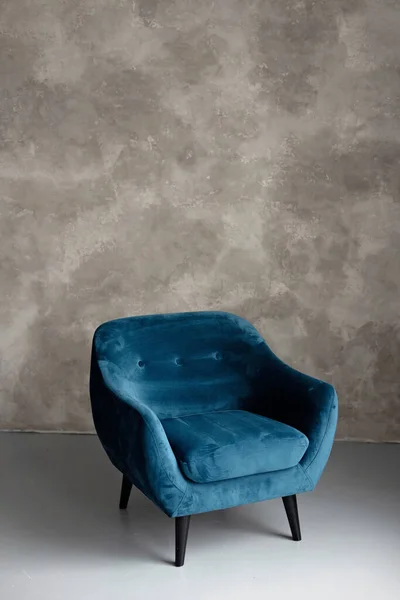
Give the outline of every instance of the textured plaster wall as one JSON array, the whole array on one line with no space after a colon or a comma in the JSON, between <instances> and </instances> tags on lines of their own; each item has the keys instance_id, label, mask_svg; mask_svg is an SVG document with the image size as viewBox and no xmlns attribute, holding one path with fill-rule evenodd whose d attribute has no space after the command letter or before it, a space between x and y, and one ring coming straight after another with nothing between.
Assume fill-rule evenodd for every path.
<instances>
[{"instance_id":1,"label":"textured plaster wall","mask_svg":"<svg viewBox=\"0 0 400 600\"><path fill-rule=\"evenodd\" d=\"M339 437L381 440L400 440L400 201L400 6L398 0L266 0L260 1L212 0L0 0L1 336L1 427L6 428L92 430L87 388L91 335L101 321L124 315L180 310L225 309L247 317L260 329L275 351L294 366L333 382L340 393L341 417Z\"/></svg>"}]
</instances>

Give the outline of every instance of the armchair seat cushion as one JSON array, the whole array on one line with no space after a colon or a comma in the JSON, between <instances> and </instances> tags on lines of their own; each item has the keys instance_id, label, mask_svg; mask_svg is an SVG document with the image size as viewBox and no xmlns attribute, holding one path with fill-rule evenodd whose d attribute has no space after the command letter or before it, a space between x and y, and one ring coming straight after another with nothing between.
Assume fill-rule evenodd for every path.
<instances>
[{"instance_id":1,"label":"armchair seat cushion","mask_svg":"<svg viewBox=\"0 0 400 600\"><path fill-rule=\"evenodd\" d=\"M283 423L244 410L226 410L214 412L164 419L162 424L179 465L185 476L194 482L205 483L231 479L251 475L288 469L298 464L305 453L309 443L308 438L298 430Z\"/></svg>"}]
</instances>

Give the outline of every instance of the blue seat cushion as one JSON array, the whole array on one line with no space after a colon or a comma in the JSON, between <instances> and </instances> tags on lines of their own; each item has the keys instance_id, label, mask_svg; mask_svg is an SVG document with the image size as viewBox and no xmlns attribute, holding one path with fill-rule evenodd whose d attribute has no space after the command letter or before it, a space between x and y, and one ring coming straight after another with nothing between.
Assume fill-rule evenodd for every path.
<instances>
[{"instance_id":1,"label":"blue seat cushion","mask_svg":"<svg viewBox=\"0 0 400 600\"><path fill-rule=\"evenodd\" d=\"M244 410L227 410L165 419L162 423L168 439L182 471L187 478L195 482L202 483L212 482L291 468L298 464L307 449L309 442L306 436L296 429L283 423Z\"/></svg>"}]
</instances>

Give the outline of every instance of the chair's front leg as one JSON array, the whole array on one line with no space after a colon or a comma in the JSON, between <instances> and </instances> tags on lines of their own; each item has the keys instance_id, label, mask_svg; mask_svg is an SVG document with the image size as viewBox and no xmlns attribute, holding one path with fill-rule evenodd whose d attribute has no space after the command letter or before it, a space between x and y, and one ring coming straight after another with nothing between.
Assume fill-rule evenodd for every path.
<instances>
[{"instance_id":1,"label":"chair's front leg","mask_svg":"<svg viewBox=\"0 0 400 600\"><path fill-rule=\"evenodd\" d=\"M185 558L186 547L189 528L190 522L190 516L183 516L181 517L176 517L175 520L176 547L175 558L175 566L179 567L183 566Z\"/></svg>"},{"instance_id":2,"label":"chair's front leg","mask_svg":"<svg viewBox=\"0 0 400 600\"><path fill-rule=\"evenodd\" d=\"M126 509L129 499L132 487L132 484L124 474L123 476L122 485L121 490L119 508L122 509Z\"/></svg>"},{"instance_id":3,"label":"chair's front leg","mask_svg":"<svg viewBox=\"0 0 400 600\"><path fill-rule=\"evenodd\" d=\"M282 498L289 523L292 535L294 541L301 541L301 535L299 519L297 503L296 495L293 495Z\"/></svg>"}]
</instances>

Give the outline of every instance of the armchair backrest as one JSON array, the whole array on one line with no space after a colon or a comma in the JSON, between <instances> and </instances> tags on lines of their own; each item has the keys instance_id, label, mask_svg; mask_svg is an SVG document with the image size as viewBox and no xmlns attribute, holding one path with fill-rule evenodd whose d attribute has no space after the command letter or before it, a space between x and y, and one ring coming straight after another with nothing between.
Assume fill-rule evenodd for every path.
<instances>
[{"instance_id":1,"label":"armchair backrest","mask_svg":"<svg viewBox=\"0 0 400 600\"><path fill-rule=\"evenodd\" d=\"M98 328L95 334L93 349L97 362L105 361L116 369L129 383L131 393L139 401L149 406L161 419L171 417L221 410L244 408L252 393L252 382L265 356L270 352L264 340L253 326L244 319L226 312L194 312L124 318L105 323Z\"/></svg>"}]
</instances>

